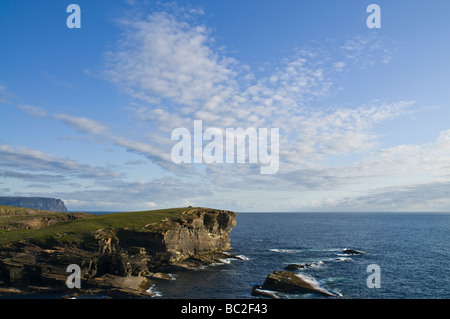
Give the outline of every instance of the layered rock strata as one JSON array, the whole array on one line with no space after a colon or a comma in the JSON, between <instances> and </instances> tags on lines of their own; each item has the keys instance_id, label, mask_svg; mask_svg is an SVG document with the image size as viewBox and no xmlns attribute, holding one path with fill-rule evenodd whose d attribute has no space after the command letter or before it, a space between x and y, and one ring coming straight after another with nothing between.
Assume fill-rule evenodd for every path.
<instances>
[{"instance_id":1,"label":"layered rock strata","mask_svg":"<svg viewBox=\"0 0 450 319\"><path fill-rule=\"evenodd\" d=\"M42 293L59 291L73 294L74 290L69 291L66 285L68 276L67 267L73 263L81 268L81 288L77 293L104 293L115 296L132 295L150 296L149 288L152 284L152 280L164 278L162 274L154 275L167 267L190 268L216 262L232 256L223 252L230 249L230 232L236 224L236 213L227 211L204 208L193 208L187 210L176 219L168 218L158 223L145 225L139 228L103 228L89 234L81 244L65 243L54 238L45 242L23 241L0 247L0 294L25 293Z\"/></svg>"}]
</instances>

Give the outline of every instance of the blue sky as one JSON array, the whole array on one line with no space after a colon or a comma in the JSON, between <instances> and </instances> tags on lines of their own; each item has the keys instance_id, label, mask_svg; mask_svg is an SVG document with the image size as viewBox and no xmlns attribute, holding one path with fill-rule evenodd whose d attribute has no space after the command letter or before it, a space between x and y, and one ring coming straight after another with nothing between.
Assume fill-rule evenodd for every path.
<instances>
[{"instance_id":1,"label":"blue sky","mask_svg":"<svg viewBox=\"0 0 450 319\"><path fill-rule=\"evenodd\" d=\"M450 98L450 42L449 1L255 1L97 1L3 0L0 6L0 196L44 196L62 198L70 210L126 211L192 205L244 211L450 211ZM175 164L171 159L171 132L180 126L192 130L194 120L203 120L203 128L280 128L280 164L277 174L262 176L253 164ZM81 7L81 29L68 29L66 7L73 2ZM368 29L366 7L373 2L381 7L381 29Z\"/></svg>"}]
</instances>

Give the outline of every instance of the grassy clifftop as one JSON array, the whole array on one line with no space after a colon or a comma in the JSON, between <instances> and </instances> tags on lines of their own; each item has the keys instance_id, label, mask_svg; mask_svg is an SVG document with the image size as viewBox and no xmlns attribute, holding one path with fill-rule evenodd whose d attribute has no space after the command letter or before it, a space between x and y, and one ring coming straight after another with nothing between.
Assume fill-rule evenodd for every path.
<instances>
[{"instance_id":1,"label":"grassy clifftop","mask_svg":"<svg viewBox=\"0 0 450 319\"><path fill-rule=\"evenodd\" d=\"M57 292L65 291L71 294L66 286L67 266L73 264L79 265L82 270L83 287L81 293L113 296L116 294L130 296L150 296L148 289L153 283L154 275L167 267L175 267L179 269L197 269L205 265L220 262L227 258L239 258L223 252L231 248L230 233L236 222L236 212L200 207L193 207L97 215L82 213L61 213L13 207L0 206L0 293L10 294L14 293L27 294ZM130 286L130 280L135 283Z\"/></svg>"},{"instance_id":2,"label":"grassy clifftop","mask_svg":"<svg viewBox=\"0 0 450 319\"><path fill-rule=\"evenodd\" d=\"M82 213L62 213L6 206L0 206L0 245L3 245L28 239L39 242L43 242L56 239L60 241L71 242L77 242L81 241L90 234L100 229L109 228L140 228L148 224L158 223L166 218L177 218L188 208L179 208L145 211L117 213L97 215Z\"/></svg>"}]
</instances>

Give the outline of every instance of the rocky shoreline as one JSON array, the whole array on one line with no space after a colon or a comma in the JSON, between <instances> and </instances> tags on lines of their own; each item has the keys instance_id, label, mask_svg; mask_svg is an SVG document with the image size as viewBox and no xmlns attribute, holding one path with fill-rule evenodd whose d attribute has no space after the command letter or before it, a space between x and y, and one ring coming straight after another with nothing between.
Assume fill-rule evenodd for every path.
<instances>
[{"instance_id":1,"label":"rocky shoreline","mask_svg":"<svg viewBox=\"0 0 450 319\"><path fill-rule=\"evenodd\" d=\"M266 279L262 285L255 285L252 290L252 295L258 297L263 297L275 299L281 299L280 294L301 293L305 294L312 293L324 297L343 297L340 293L335 292L324 287L313 277L303 274L298 271L313 267L317 264L319 265L324 262L320 262L299 264L289 264L280 271L274 271L268 275ZM363 255L364 252L352 249L344 248L341 253L347 255Z\"/></svg>"},{"instance_id":2,"label":"rocky shoreline","mask_svg":"<svg viewBox=\"0 0 450 319\"><path fill-rule=\"evenodd\" d=\"M229 233L236 224L236 213L232 212L207 208L189 208L177 218L167 218L158 223L144 225L139 228L110 228L98 229L81 243L65 243L57 238L52 238L44 243L27 240L0 246L0 296L11 295L33 295L56 294L67 297L94 296L105 296L113 298L135 298L152 296L151 287L160 280L172 280L169 274L170 269L197 269L202 266L222 262L225 258L240 258L225 252L230 249ZM71 273L66 270L69 265L77 265L80 269L80 288L69 288L66 282ZM57 234L63 239L65 234Z\"/></svg>"},{"instance_id":3,"label":"rocky shoreline","mask_svg":"<svg viewBox=\"0 0 450 319\"><path fill-rule=\"evenodd\" d=\"M142 215L124 215L127 220L124 224L129 226L101 228L84 235L81 242L66 240L70 233L57 233L43 241L38 241L30 238L5 244L0 244L0 298L17 296L34 298L48 296L56 298L147 298L156 296L154 292L162 281L176 280L171 273L183 270L189 271L201 269L208 265L228 263L230 259L243 259L243 257L228 253L231 247L229 234L236 224L236 213L217 209L189 207L156 222L139 224L136 228L136 219L132 223L127 217L139 219ZM301 272L306 269L317 266L314 262L302 264L288 264L284 269L270 272L263 284L248 288L252 296L259 298L285 298L292 293L312 293L324 297L342 297L340 294L325 288L314 278ZM42 215L39 211L3 207L0 210L0 216L26 216L25 219L4 218L0 226L0 236L11 232L50 227L59 223L70 223L77 220L89 220L91 214L79 213L55 213ZM67 268L70 264L79 268L79 286L69 287L73 272ZM345 255L361 255L365 252L345 248L341 253Z\"/></svg>"}]
</instances>

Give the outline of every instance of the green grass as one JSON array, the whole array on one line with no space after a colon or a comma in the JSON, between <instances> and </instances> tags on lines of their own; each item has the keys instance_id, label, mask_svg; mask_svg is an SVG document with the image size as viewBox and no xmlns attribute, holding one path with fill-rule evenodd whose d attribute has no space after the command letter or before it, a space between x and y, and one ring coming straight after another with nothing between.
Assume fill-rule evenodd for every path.
<instances>
[{"instance_id":1,"label":"green grass","mask_svg":"<svg viewBox=\"0 0 450 319\"><path fill-rule=\"evenodd\" d=\"M0 205L0 217L16 216L17 217L43 215L49 215L64 214L62 213L44 210L34 209L10 206Z\"/></svg>"},{"instance_id":2,"label":"green grass","mask_svg":"<svg viewBox=\"0 0 450 319\"><path fill-rule=\"evenodd\" d=\"M11 231L0 233L0 245L16 242L26 239L31 239L38 242L54 241L55 240L69 242L79 242L84 240L90 234L98 229L111 228L123 228L127 227L136 228L140 228L145 225L159 222L167 217L172 218L177 218L188 208L175 208L169 209L133 212L116 213L101 215L94 215L87 218L58 223L39 229L24 229ZM58 234L65 234L59 237Z\"/></svg>"}]
</instances>

